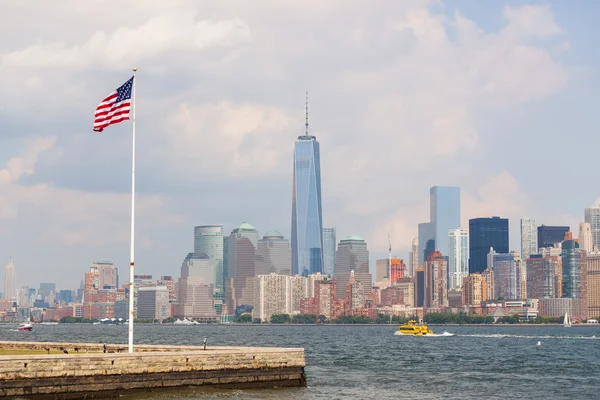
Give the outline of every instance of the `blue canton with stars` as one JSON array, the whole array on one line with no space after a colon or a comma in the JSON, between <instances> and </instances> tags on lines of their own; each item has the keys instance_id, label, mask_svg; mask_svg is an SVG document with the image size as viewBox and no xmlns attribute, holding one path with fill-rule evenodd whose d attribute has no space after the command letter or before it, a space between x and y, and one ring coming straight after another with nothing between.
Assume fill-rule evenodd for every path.
<instances>
[{"instance_id":1,"label":"blue canton with stars","mask_svg":"<svg viewBox=\"0 0 600 400\"><path fill-rule=\"evenodd\" d=\"M125 100L131 99L133 82L134 77L130 78L127 82L117 89L116 90L118 94L117 99L116 97L115 103L118 103Z\"/></svg>"}]
</instances>

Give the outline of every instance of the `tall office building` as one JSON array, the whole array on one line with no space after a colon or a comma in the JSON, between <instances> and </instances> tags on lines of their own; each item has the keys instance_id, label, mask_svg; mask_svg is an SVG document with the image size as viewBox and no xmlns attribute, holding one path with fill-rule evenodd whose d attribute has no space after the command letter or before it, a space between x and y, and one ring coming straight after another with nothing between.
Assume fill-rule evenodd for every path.
<instances>
[{"instance_id":1,"label":"tall office building","mask_svg":"<svg viewBox=\"0 0 600 400\"><path fill-rule=\"evenodd\" d=\"M418 241L419 245L418 254L418 265L422 266L430 253L435 250L435 232L433 224L429 222L425 223L418 223Z\"/></svg>"},{"instance_id":2,"label":"tall office building","mask_svg":"<svg viewBox=\"0 0 600 400\"><path fill-rule=\"evenodd\" d=\"M538 245L538 249L543 248L555 247L559 243L563 241L566 233L570 231L570 228L567 226L550 226L542 225L537 228Z\"/></svg>"},{"instance_id":3,"label":"tall office building","mask_svg":"<svg viewBox=\"0 0 600 400\"><path fill-rule=\"evenodd\" d=\"M589 223L591 228L593 246L598 246L600 249L600 208L597 204L593 206L585 209L584 216L584 222Z\"/></svg>"},{"instance_id":4,"label":"tall office building","mask_svg":"<svg viewBox=\"0 0 600 400\"><path fill-rule=\"evenodd\" d=\"M274 273L287 275L291 275L291 252L288 240L284 239L283 235L277 231L268 231L258 242L256 252L256 256L255 275L260 275Z\"/></svg>"},{"instance_id":5,"label":"tall office building","mask_svg":"<svg viewBox=\"0 0 600 400\"><path fill-rule=\"evenodd\" d=\"M323 253L321 185L320 154L319 143L314 136L308 135L308 103L307 101L306 112L305 135L299 136L295 144L294 155L292 213L292 232L291 236L292 248L292 273L307 276L314 273L323 272Z\"/></svg>"},{"instance_id":6,"label":"tall office building","mask_svg":"<svg viewBox=\"0 0 600 400\"><path fill-rule=\"evenodd\" d=\"M595 318L600 317L600 253L595 252L586 255L587 277L587 304L588 312L587 314L589 318Z\"/></svg>"},{"instance_id":7,"label":"tall office building","mask_svg":"<svg viewBox=\"0 0 600 400\"><path fill-rule=\"evenodd\" d=\"M333 276L335 270L336 246L336 228L323 228L323 251L324 257L323 273L329 276Z\"/></svg>"},{"instance_id":8,"label":"tall office building","mask_svg":"<svg viewBox=\"0 0 600 400\"><path fill-rule=\"evenodd\" d=\"M527 297L536 299L547 298L557 298L562 296L562 259L558 256L543 256L540 254L533 254L526 261L526 265Z\"/></svg>"},{"instance_id":9,"label":"tall office building","mask_svg":"<svg viewBox=\"0 0 600 400\"><path fill-rule=\"evenodd\" d=\"M538 250L537 241L537 230L536 226L535 219L529 218L522 218L520 222L521 238L521 255L524 260L528 259L531 254L537 254Z\"/></svg>"},{"instance_id":10,"label":"tall office building","mask_svg":"<svg viewBox=\"0 0 600 400\"><path fill-rule=\"evenodd\" d=\"M354 271L354 276L362 285L363 289L370 290L372 286L372 277L369 271L369 253L367 247L367 243L360 236L349 236L341 240L338 245L338 249L336 255L336 269L334 275L334 279L336 283L336 294L338 299L345 299L345 294L346 284L350 278L352 271Z\"/></svg>"},{"instance_id":11,"label":"tall office building","mask_svg":"<svg viewBox=\"0 0 600 400\"><path fill-rule=\"evenodd\" d=\"M499 253L509 253L509 224L508 219L497 217L489 218L477 218L469 220L469 273L479 273L484 271L487 267L487 257L491 247Z\"/></svg>"},{"instance_id":12,"label":"tall office building","mask_svg":"<svg viewBox=\"0 0 600 400\"><path fill-rule=\"evenodd\" d=\"M457 229L453 229L448 232L448 290L454 291L462 288L463 281L469 272L468 262L469 254L469 237L468 230L459 228Z\"/></svg>"},{"instance_id":13,"label":"tall office building","mask_svg":"<svg viewBox=\"0 0 600 400\"><path fill-rule=\"evenodd\" d=\"M451 186L435 186L430 189L430 214L431 222L434 226L434 237L436 250L439 250L446 257L448 250L448 230L460 228L461 222L460 197L460 188Z\"/></svg>"},{"instance_id":14,"label":"tall office building","mask_svg":"<svg viewBox=\"0 0 600 400\"><path fill-rule=\"evenodd\" d=\"M41 296L42 299L44 299L50 295L51 293L55 293L56 291L56 284L54 283L40 283L39 289L38 292L38 296Z\"/></svg>"},{"instance_id":15,"label":"tall office building","mask_svg":"<svg viewBox=\"0 0 600 400\"><path fill-rule=\"evenodd\" d=\"M251 306L254 300L254 282L256 263L256 248L258 244L259 236L258 231L251 225L245 222L232 231L227 242L228 244L228 276L233 279L233 283L235 307L244 305Z\"/></svg>"},{"instance_id":16,"label":"tall office building","mask_svg":"<svg viewBox=\"0 0 600 400\"><path fill-rule=\"evenodd\" d=\"M586 269L585 253L579 248L579 244L572 238L571 232L566 232L565 239L562 243L562 250L561 254L562 260L562 297L567 298L586 299L587 280L586 276L587 268Z\"/></svg>"},{"instance_id":17,"label":"tall office building","mask_svg":"<svg viewBox=\"0 0 600 400\"><path fill-rule=\"evenodd\" d=\"M442 254L446 256L448 251L448 230L460 228L460 188L449 186L434 186L430 188L430 223L419 223L419 233L418 242L421 247L421 251L419 255L419 263L421 266L433 250L439 250Z\"/></svg>"},{"instance_id":18,"label":"tall office building","mask_svg":"<svg viewBox=\"0 0 600 400\"><path fill-rule=\"evenodd\" d=\"M381 282L384 278L388 278L389 280L389 260L390 259L387 258L383 259L377 259L376 262L376 272L375 281L377 282Z\"/></svg>"},{"instance_id":19,"label":"tall office building","mask_svg":"<svg viewBox=\"0 0 600 400\"><path fill-rule=\"evenodd\" d=\"M11 258L5 269L4 290L4 298L7 300L12 300L16 301L18 292L17 291L17 285L16 270Z\"/></svg>"},{"instance_id":20,"label":"tall office building","mask_svg":"<svg viewBox=\"0 0 600 400\"><path fill-rule=\"evenodd\" d=\"M492 249L489 254L489 268L493 271L494 287L493 298L499 300L516 300L521 298L521 278L520 259L518 263L514 253L502 254L497 253Z\"/></svg>"},{"instance_id":21,"label":"tall office building","mask_svg":"<svg viewBox=\"0 0 600 400\"><path fill-rule=\"evenodd\" d=\"M118 277L117 270L112 262L104 261L98 261L92 263L92 270L96 270L98 273L98 289L114 289L118 288Z\"/></svg>"},{"instance_id":22,"label":"tall office building","mask_svg":"<svg viewBox=\"0 0 600 400\"><path fill-rule=\"evenodd\" d=\"M171 306L169 302L169 289L165 286L152 286L150 287L142 287L138 289L137 308L137 318L144 318L157 320L161 322L171 316Z\"/></svg>"},{"instance_id":23,"label":"tall office building","mask_svg":"<svg viewBox=\"0 0 600 400\"><path fill-rule=\"evenodd\" d=\"M425 281L424 286L425 293L424 300L424 307L431 308L442 308L448 306L448 289L447 278L448 274L447 267L447 262L441 252L437 251L433 251L429 256L425 263L424 276Z\"/></svg>"},{"instance_id":24,"label":"tall office building","mask_svg":"<svg viewBox=\"0 0 600 400\"><path fill-rule=\"evenodd\" d=\"M413 277L416 272L417 268L419 265L419 245L418 238L413 238L412 243L411 251L409 255L409 262L408 269L407 273L409 277Z\"/></svg>"},{"instance_id":25,"label":"tall office building","mask_svg":"<svg viewBox=\"0 0 600 400\"><path fill-rule=\"evenodd\" d=\"M223 259L224 254L223 243L223 225L217 224L213 225L202 225L194 227L194 253L198 254L205 253L214 264L214 285L216 293L222 293L224 286Z\"/></svg>"},{"instance_id":26,"label":"tall office building","mask_svg":"<svg viewBox=\"0 0 600 400\"><path fill-rule=\"evenodd\" d=\"M259 274L254 278L255 286L252 316L255 319L259 319L263 322L269 322L273 314L291 314L291 278L288 273L287 275L273 273L268 274Z\"/></svg>"},{"instance_id":27,"label":"tall office building","mask_svg":"<svg viewBox=\"0 0 600 400\"><path fill-rule=\"evenodd\" d=\"M579 232L578 241L580 248L590 254L593 250L593 241L591 227L591 223L580 223L579 228Z\"/></svg>"},{"instance_id":28,"label":"tall office building","mask_svg":"<svg viewBox=\"0 0 600 400\"><path fill-rule=\"evenodd\" d=\"M205 254L189 253L184 260L181 267L181 276L178 281L177 288L177 303L175 309L175 316L181 318L191 318L211 321L216 319L214 299L214 264L210 258ZM166 296L168 301L168 288L166 288Z\"/></svg>"}]
</instances>

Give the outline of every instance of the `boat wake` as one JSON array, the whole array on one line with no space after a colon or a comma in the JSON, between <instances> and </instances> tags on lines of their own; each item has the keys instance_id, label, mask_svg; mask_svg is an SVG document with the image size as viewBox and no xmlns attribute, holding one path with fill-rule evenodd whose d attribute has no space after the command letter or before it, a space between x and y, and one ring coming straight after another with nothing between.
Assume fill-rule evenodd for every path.
<instances>
[{"instance_id":1,"label":"boat wake","mask_svg":"<svg viewBox=\"0 0 600 400\"><path fill-rule=\"evenodd\" d=\"M439 334L437 333L433 335L429 335L419 336L420 337L449 337L456 336L456 334L445 331ZM405 334L401 332L396 331L394 334L394 335L401 336L414 336L416 335L409 334Z\"/></svg>"},{"instance_id":2,"label":"boat wake","mask_svg":"<svg viewBox=\"0 0 600 400\"><path fill-rule=\"evenodd\" d=\"M562 336L538 335L524 335L502 334L461 334L458 336L467 337L472 337L489 338L502 339L506 338L515 339L513 338L522 339L550 339L583 340L600 340L600 337L594 336L568 336L560 335Z\"/></svg>"}]
</instances>

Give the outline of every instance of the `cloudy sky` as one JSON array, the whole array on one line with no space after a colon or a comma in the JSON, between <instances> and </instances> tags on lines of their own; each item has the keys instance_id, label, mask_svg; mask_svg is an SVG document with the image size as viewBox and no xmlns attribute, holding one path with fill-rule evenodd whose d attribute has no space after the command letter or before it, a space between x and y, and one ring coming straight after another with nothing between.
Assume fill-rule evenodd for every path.
<instances>
[{"instance_id":1,"label":"cloudy sky","mask_svg":"<svg viewBox=\"0 0 600 400\"><path fill-rule=\"evenodd\" d=\"M382 1L328 0L293 2L267 1L102 0L49 2L0 0L0 266L13 256L21 285L37 286L41 282L57 282L61 288L76 287L93 260L113 260L121 270L121 282L126 280L129 252L131 122L92 133L93 111L100 100L131 76L131 67L138 67L137 92L137 272L178 276L182 259L192 248L194 224L223 223L227 232L245 220L264 232L273 228L290 235L293 145L304 126L304 91L309 90L311 131L322 144L323 223L338 228L338 236L361 235L367 239L373 259L387 253L387 235L390 231L395 254L406 258L419 222L428 221L428 187L435 185L459 185L462 190L462 214L465 225L470 217L497 215L510 218L512 248L519 250L518 219L525 214L544 224L570 224L575 230L586 208L599 197L597 158L599 117L598 106L600 53L596 16L600 14L600 2L567 2Z\"/></svg>"}]
</instances>

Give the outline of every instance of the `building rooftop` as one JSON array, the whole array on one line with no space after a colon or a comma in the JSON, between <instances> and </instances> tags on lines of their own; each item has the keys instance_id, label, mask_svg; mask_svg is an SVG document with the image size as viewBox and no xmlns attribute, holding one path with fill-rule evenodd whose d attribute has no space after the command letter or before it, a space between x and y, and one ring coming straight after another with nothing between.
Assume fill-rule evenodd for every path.
<instances>
[{"instance_id":1,"label":"building rooftop","mask_svg":"<svg viewBox=\"0 0 600 400\"><path fill-rule=\"evenodd\" d=\"M278 231L274 230L272 230L265 233L264 238L279 238L283 239L283 235Z\"/></svg>"},{"instance_id":2,"label":"building rooftop","mask_svg":"<svg viewBox=\"0 0 600 400\"><path fill-rule=\"evenodd\" d=\"M250 224L245 222L244 221L241 225L234 229L241 230L256 230L256 228Z\"/></svg>"},{"instance_id":3,"label":"building rooftop","mask_svg":"<svg viewBox=\"0 0 600 400\"><path fill-rule=\"evenodd\" d=\"M340 240L343 241L364 241L364 239L362 237L358 236L347 236Z\"/></svg>"}]
</instances>

